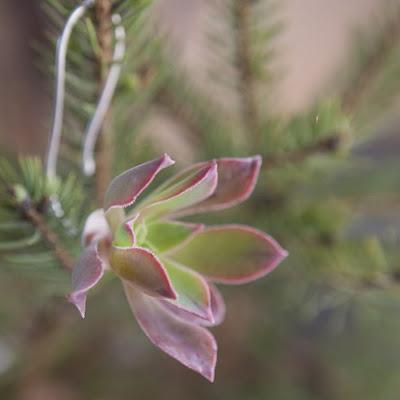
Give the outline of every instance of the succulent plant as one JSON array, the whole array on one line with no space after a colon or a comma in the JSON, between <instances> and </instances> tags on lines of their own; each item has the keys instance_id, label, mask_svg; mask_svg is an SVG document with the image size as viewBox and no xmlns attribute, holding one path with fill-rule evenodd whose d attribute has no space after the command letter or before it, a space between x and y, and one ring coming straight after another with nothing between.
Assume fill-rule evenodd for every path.
<instances>
[{"instance_id":1,"label":"succulent plant","mask_svg":"<svg viewBox=\"0 0 400 400\"><path fill-rule=\"evenodd\" d=\"M288 255L273 238L258 230L242 225L205 226L197 223L180 222L178 218L198 213L224 209L236 205L250 196L256 184L261 164L260 156L245 158L223 158L195 164L167 180L141 201L136 202L137 197L146 189L160 171L174 163L168 155L139 165L119 175L111 182L105 195L104 208L95 210L87 219L82 238L84 249L72 275L72 292L68 297L84 318L87 292L98 283L106 271L112 272L121 279L130 306L140 326L154 344L181 363L213 381L217 355L217 343L205 326L214 326L222 322L225 312L224 300L213 283L240 284L261 278L270 272Z\"/></svg>"}]
</instances>

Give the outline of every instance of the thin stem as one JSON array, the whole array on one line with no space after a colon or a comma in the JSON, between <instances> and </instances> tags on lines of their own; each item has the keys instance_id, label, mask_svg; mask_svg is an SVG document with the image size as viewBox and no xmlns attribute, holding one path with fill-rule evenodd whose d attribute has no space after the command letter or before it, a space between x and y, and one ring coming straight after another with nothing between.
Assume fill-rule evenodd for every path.
<instances>
[{"instance_id":1,"label":"thin stem","mask_svg":"<svg viewBox=\"0 0 400 400\"><path fill-rule=\"evenodd\" d=\"M37 228L43 238L49 246L53 251L55 256L62 266L67 270L72 271L74 267L74 261L69 254L62 244L56 233L54 232L48 227L41 214L32 207L29 207L23 210L24 214L29 221Z\"/></svg>"},{"instance_id":2,"label":"thin stem","mask_svg":"<svg viewBox=\"0 0 400 400\"><path fill-rule=\"evenodd\" d=\"M387 58L392 50L400 40L400 8L387 26L376 49L365 63L364 67L358 74L352 85L346 90L342 96L342 103L344 111L351 115L356 113L358 108L364 97L364 95L375 80L385 65Z\"/></svg>"},{"instance_id":3,"label":"thin stem","mask_svg":"<svg viewBox=\"0 0 400 400\"><path fill-rule=\"evenodd\" d=\"M113 47L113 38L111 4L111 0L97 0L94 8L97 38L100 50L97 57L98 82L99 90L99 95L101 95L102 88L104 87L110 67L110 63L112 59ZM105 192L112 176L113 148L113 137L111 125L111 110L108 108L101 125L99 132L99 142L97 154L96 195L98 204L102 204Z\"/></svg>"},{"instance_id":4,"label":"thin stem","mask_svg":"<svg viewBox=\"0 0 400 400\"><path fill-rule=\"evenodd\" d=\"M95 0L86 0L74 10L68 19L62 34L58 42L56 58L56 95L54 109L53 123L50 135L49 145L47 155L46 173L48 178L55 178L57 171L57 163L60 145L64 110L65 87L66 69L66 59L69 41L71 36L72 30L89 8L94 4Z\"/></svg>"},{"instance_id":5,"label":"thin stem","mask_svg":"<svg viewBox=\"0 0 400 400\"><path fill-rule=\"evenodd\" d=\"M239 86L242 115L243 124L248 134L253 135L255 147L260 144L260 136L258 112L254 86L254 77L252 72L251 49L251 18L250 14L252 0L234 0L234 16L235 30L236 52L236 62L239 74Z\"/></svg>"},{"instance_id":6,"label":"thin stem","mask_svg":"<svg viewBox=\"0 0 400 400\"><path fill-rule=\"evenodd\" d=\"M116 14L112 17L115 27L115 33L116 43L113 56L111 69L110 70L95 113L88 126L83 149L83 171L85 175L90 176L94 174L96 168L94 156L94 150L98 136L101 130L102 124L109 108L121 73L121 62L125 53L125 30L121 23L121 19L120 15Z\"/></svg>"}]
</instances>

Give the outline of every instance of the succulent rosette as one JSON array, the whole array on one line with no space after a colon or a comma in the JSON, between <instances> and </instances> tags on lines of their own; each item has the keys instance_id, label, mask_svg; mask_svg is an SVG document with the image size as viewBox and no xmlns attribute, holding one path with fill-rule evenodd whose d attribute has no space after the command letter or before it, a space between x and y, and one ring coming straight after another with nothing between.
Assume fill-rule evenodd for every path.
<instances>
[{"instance_id":1,"label":"succulent rosette","mask_svg":"<svg viewBox=\"0 0 400 400\"><path fill-rule=\"evenodd\" d=\"M222 322L225 312L225 306L221 295L214 284L219 283L235 285L253 281L269 273L288 255L273 238L258 230L242 225L205 226L197 223L179 222L178 217L228 208L248 198L254 189L262 162L259 156L244 158L225 158L199 163L188 168L167 180L141 201L136 202L137 198L150 184L159 172L174 163L167 154L159 158L139 165L119 175L110 183L104 199L104 208L94 211L87 219L82 238L84 249L72 274L72 292L68 297L84 318L87 292L98 283L106 271L111 271L121 279L131 309L143 331L154 344L181 363L213 382L217 353L217 343L205 326L214 326Z\"/></svg>"}]
</instances>

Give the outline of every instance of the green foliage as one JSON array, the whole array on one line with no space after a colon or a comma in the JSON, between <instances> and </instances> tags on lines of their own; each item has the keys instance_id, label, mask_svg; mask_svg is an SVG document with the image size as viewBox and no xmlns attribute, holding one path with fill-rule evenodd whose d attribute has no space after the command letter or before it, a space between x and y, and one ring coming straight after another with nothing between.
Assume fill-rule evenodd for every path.
<instances>
[{"instance_id":1,"label":"green foliage","mask_svg":"<svg viewBox=\"0 0 400 400\"><path fill-rule=\"evenodd\" d=\"M370 19L375 29L371 29L371 24L356 33L353 45L349 51L348 68L340 71L339 80L340 84L334 83L340 90L343 102L343 108L354 117L353 123L359 133L373 133L375 129L395 112L395 105L399 95L399 82L398 77L399 73L400 47L399 37L400 13L397 2L388 1L385 5L385 9L381 15L377 15Z\"/></svg>"},{"instance_id":2,"label":"green foliage","mask_svg":"<svg viewBox=\"0 0 400 400\"><path fill-rule=\"evenodd\" d=\"M83 190L76 177L71 174L64 181L58 180L50 181L45 177L41 162L38 158L20 158L17 167L13 167L7 160L1 158L0 165L0 255L2 269L1 273L6 273L22 274L30 279L37 279L44 283L45 291L64 290L69 280L67 271L56 253L61 250L56 246L62 246L63 251L75 256L80 251L79 239L82 226L82 216L85 212L83 201L84 197Z\"/></svg>"}]
</instances>

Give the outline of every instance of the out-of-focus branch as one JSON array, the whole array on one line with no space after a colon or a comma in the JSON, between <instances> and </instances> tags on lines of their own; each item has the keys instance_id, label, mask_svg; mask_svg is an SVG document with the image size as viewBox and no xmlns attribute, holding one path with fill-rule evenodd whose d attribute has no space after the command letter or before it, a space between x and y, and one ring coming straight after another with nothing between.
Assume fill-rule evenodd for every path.
<instances>
[{"instance_id":1,"label":"out-of-focus branch","mask_svg":"<svg viewBox=\"0 0 400 400\"><path fill-rule=\"evenodd\" d=\"M97 0L94 7L96 34L99 45L99 52L97 56L98 88L98 93L100 96L106 80L112 58L113 46L112 5L110 0ZM99 136L99 140L97 156L96 185L96 192L97 204L102 205L105 192L112 176L113 138L111 124L111 111L109 110L104 120L102 128Z\"/></svg>"},{"instance_id":2,"label":"out-of-focus branch","mask_svg":"<svg viewBox=\"0 0 400 400\"><path fill-rule=\"evenodd\" d=\"M252 0L234 0L233 10L234 18L236 53L236 60L239 76L239 92L241 105L242 119L244 127L248 134L252 136L253 142L256 147L260 144L260 134L258 112L257 102L255 92L254 76L252 72L251 45L251 4Z\"/></svg>"},{"instance_id":3,"label":"out-of-focus branch","mask_svg":"<svg viewBox=\"0 0 400 400\"><path fill-rule=\"evenodd\" d=\"M74 265L74 261L62 244L56 233L51 230L47 225L41 214L37 210L30 206L23 210L25 216L40 233L45 242L46 242L61 265L67 270L72 271Z\"/></svg>"},{"instance_id":4,"label":"out-of-focus branch","mask_svg":"<svg viewBox=\"0 0 400 400\"><path fill-rule=\"evenodd\" d=\"M396 13L387 25L375 50L366 61L363 68L359 73L358 76L342 95L342 100L343 110L350 115L355 114L362 99L368 88L374 83L376 78L384 67L388 56L392 50L400 41L400 6Z\"/></svg>"}]
</instances>

